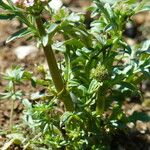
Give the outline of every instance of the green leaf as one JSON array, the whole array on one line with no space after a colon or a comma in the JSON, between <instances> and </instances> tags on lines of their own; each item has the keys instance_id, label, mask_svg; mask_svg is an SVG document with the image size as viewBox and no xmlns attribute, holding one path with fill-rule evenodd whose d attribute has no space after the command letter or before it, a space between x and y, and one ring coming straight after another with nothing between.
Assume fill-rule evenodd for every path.
<instances>
[{"instance_id":1,"label":"green leaf","mask_svg":"<svg viewBox=\"0 0 150 150\"><path fill-rule=\"evenodd\" d=\"M64 43L65 45L70 46L81 48L83 47L83 43L79 40L81 39L77 39L73 38L72 39L66 40Z\"/></svg>"},{"instance_id":2,"label":"green leaf","mask_svg":"<svg viewBox=\"0 0 150 150\"><path fill-rule=\"evenodd\" d=\"M108 31L113 29L114 28L114 24L112 23L111 23L107 25L106 26L104 29L104 31L108 32Z\"/></svg>"},{"instance_id":3,"label":"green leaf","mask_svg":"<svg viewBox=\"0 0 150 150\"><path fill-rule=\"evenodd\" d=\"M129 53L127 54L131 55L132 51L131 47L125 42L120 40L119 42L121 46L123 46L124 49L125 47L125 53Z\"/></svg>"},{"instance_id":4,"label":"green leaf","mask_svg":"<svg viewBox=\"0 0 150 150\"><path fill-rule=\"evenodd\" d=\"M43 36L42 39L42 43L44 47L48 44L49 40L49 36L47 34Z\"/></svg>"},{"instance_id":5,"label":"green leaf","mask_svg":"<svg viewBox=\"0 0 150 150\"><path fill-rule=\"evenodd\" d=\"M79 22L80 20L80 16L78 14L72 13L67 17L68 22L69 21L74 22Z\"/></svg>"},{"instance_id":6,"label":"green leaf","mask_svg":"<svg viewBox=\"0 0 150 150\"><path fill-rule=\"evenodd\" d=\"M80 85L81 84L77 81L79 80L71 79L73 80L69 80L68 83L68 87L76 87Z\"/></svg>"},{"instance_id":7,"label":"green leaf","mask_svg":"<svg viewBox=\"0 0 150 150\"><path fill-rule=\"evenodd\" d=\"M13 134L9 134L6 136L10 139L14 138L15 139L20 139L21 141L24 140L23 134L17 133L11 133Z\"/></svg>"},{"instance_id":8,"label":"green leaf","mask_svg":"<svg viewBox=\"0 0 150 150\"><path fill-rule=\"evenodd\" d=\"M83 95L86 95L87 93L87 88L85 86L81 85L80 86L79 84L78 89L81 90Z\"/></svg>"},{"instance_id":9,"label":"green leaf","mask_svg":"<svg viewBox=\"0 0 150 150\"><path fill-rule=\"evenodd\" d=\"M89 86L88 93L90 94L98 90L100 84L99 83L97 80L93 79L90 84Z\"/></svg>"},{"instance_id":10,"label":"green leaf","mask_svg":"<svg viewBox=\"0 0 150 150\"><path fill-rule=\"evenodd\" d=\"M110 5L107 3L104 7L103 4L101 1L95 0L98 8L98 11L102 12L109 21L110 21L112 16L111 11Z\"/></svg>"},{"instance_id":11,"label":"green leaf","mask_svg":"<svg viewBox=\"0 0 150 150\"><path fill-rule=\"evenodd\" d=\"M144 52L150 53L150 40L145 40L147 41L144 41L142 46L141 51L146 51Z\"/></svg>"},{"instance_id":12,"label":"green leaf","mask_svg":"<svg viewBox=\"0 0 150 150\"><path fill-rule=\"evenodd\" d=\"M130 115L128 119L130 123L131 122L135 122L134 123L138 120L145 122L150 122L150 116L144 112L134 112L131 116Z\"/></svg>"},{"instance_id":13,"label":"green leaf","mask_svg":"<svg viewBox=\"0 0 150 150\"><path fill-rule=\"evenodd\" d=\"M117 1L115 0L101 0L101 2L106 3L113 4Z\"/></svg>"},{"instance_id":14,"label":"green leaf","mask_svg":"<svg viewBox=\"0 0 150 150\"><path fill-rule=\"evenodd\" d=\"M139 92L137 87L133 84L128 82L121 82L120 85L121 85L125 88L127 88L133 91L134 92Z\"/></svg>"},{"instance_id":15,"label":"green leaf","mask_svg":"<svg viewBox=\"0 0 150 150\"><path fill-rule=\"evenodd\" d=\"M4 79L15 82L21 82L21 81L23 78L24 71L23 68L19 67L14 67L16 68L12 68L11 70L8 70L4 77Z\"/></svg>"},{"instance_id":16,"label":"green leaf","mask_svg":"<svg viewBox=\"0 0 150 150\"><path fill-rule=\"evenodd\" d=\"M20 38L27 35L31 34L31 30L27 28L24 28L20 30L11 35L6 41L6 43L8 43L18 38Z\"/></svg>"},{"instance_id":17,"label":"green leaf","mask_svg":"<svg viewBox=\"0 0 150 150\"><path fill-rule=\"evenodd\" d=\"M0 20L10 20L12 19L17 15L13 14L0 14Z\"/></svg>"},{"instance_id":18,"label":"green leaf","mask_svg":"<svg viewBox=\"0 0 150 150\"><path fill-rule=\"evenodd\" d=\"M60 125L61 127L67 122L70 117L72 117L73 113L71 112L66 111L61 117L60 120Z\"/></svg>"},{"instance_id":19,"label":"green leaf","mask_svg":"<svg viewBox=\"0 0 150 150\"><path fill-rule=\"evenodd\" d=\"M52 49L53 49L64 53L66 50L64 43L65 42L55 42L54 44L53 42Z\"/></svg>"},{"instance_id":20,"label":"green leaf","mask_svg":"<svg viewBox=\"0 0 150 150\"><path fill-rule=\"evenodd\" d=\"M0 3L0 8L7 10L12 10L12 8L1 0Z\"/></svg>"},{"instance_id":21,"label":"green leaf","mask_svg":"<svg viewBox=\"0 0 150 150\"><path fill-rule=\"evenodd\" d=\"M31 100L35 100L42 99L43 96L44 98L45 94L45 93L36 92L36 93L31 94Z\"/></svg>"},{"instance_id":22,"label":"green leaf","mask_svg":"<svg viewBox=\"0 0 150 150\"><path fill-rule=\"evenodd\" d=\"M31 83L32 87L34 87L35 88L37 84L36 81L36 80L33 76L31 79Z\"/></svg>"},{"instance_id":23,"label":"green leaf","mask_svg":"<svg viewBox=\"0 0 150 150\"><path fill-rule=\"evenodd\" d=\"M23 99L22 102L25 107L29 109L30 108L32 108L32 106L31 102L27 99Z\"/></svg>"},{"instance_id":24,"label":"green leaf","mask_svg":"<svg viewBox=\"0 0 150 150\"><path fill-rule=\"evenodd\" d=\"M11 147L14 143L15 139L11 139L10 141L6 142L3 146L1 150L7 150L11 148Z\"/></svg>"},{"instance_id":25,"label":"green leaf","mask_svg":"<svg viewBox=\"0 0 150 150\"><path fill-rule=\"evenodd\" d=\"M149 0L142 0L138 5L138 6L134 8L134 11L137 13L141 12L148 1Z\"/></svg>"},{"instance_id":26,"label":"green leaf","mask_svg":"<svg viewBox=\"0 0 150 150\"><path fill-rule=\"evenodd\" d=\"M107 13L108 14L110 19L113 19L115 17L114 14L114 13L110 5L108 4L110 3L106 3L104 7L106 9Z\"/></svg>"},{"instance_id":27,"label":"green leaf","mask_svg":"<svg viewBox=\"0 0 150 150\"><path fill-rule=\"evenodd\" d=\"M0 100L10 99L12 95L12 93L11 92L7 92L5 93L0 93Z\"/></svg>"},{"instance_id":28,"label":"green leaf","mask_svg":"<svg viewBox=\"0 0 150 150\"><path fill-rule=\"evenodd\" d=\"M145 6L139 11L141 12L146 11L150 11L150 6Z\"/></svg>"},{"instance_id":29,"label":"green leaf","mask_svg":"<svg viewBox=\"0 0 150 150\"><path fill-rule=\"evenodd\" d=\"M136 0L127 0L126 3L132 5L130 4L134 4L138 1Z\"/></svg>"},{"instance_id":30,"label":"green leaf","mask_svg":"<svg viewBox=\"0 0 150 150\"><path fill-rule=\"evenodd\" d=\"M48 34L53 32L57 29L58 25L59 24L54 24L56 23L52 24L51 24L47 31Z\"/></svg>"}]
</instances>

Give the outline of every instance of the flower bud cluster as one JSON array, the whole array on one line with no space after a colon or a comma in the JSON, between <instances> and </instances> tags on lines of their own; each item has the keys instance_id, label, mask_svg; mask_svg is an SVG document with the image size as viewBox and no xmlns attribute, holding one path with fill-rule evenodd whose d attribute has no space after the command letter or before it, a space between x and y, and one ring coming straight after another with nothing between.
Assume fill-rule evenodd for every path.
<instances>
[{"instance_id":1,"label":"flower bud cluster","mask_svg":"<svg viewBox=\"0 0 150 150\"><path fill-rule=\"evenodd\" d=\"M106 79L106 77L107 79L109 75L108 71L104 65L98 64L96 68L93 68L91 71L91 75L90 73L91 78L97 79L97 80L101 82L102 81Z\"/></svg>"}]
</instances>

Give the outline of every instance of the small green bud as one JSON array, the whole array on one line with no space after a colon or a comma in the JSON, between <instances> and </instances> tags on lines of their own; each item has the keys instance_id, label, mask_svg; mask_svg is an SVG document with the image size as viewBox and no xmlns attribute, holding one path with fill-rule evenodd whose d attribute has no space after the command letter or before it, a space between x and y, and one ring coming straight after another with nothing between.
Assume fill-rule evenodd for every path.
<instances>
[{"instance_id":1,"label":"small green bud","mask_svg":"<svg viewBox=\"0 0 150 150\"><path fill-rule=\"evenodd\" d=\"M98 80L99 81L101 81L107 78L108 76L108 72L105 66L100 64L98 65L97 66L97 67L93 69L92 68L91 75L90 74L91 78L94 78Z\"/></svg>"}]
</instances>

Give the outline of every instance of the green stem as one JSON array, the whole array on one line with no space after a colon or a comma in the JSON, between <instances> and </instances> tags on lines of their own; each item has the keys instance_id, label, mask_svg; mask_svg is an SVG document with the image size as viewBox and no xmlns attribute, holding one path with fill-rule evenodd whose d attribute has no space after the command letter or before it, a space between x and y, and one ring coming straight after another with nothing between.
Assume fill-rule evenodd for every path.
<instances>
[{"instance_id":1,"label":"green stem","mask_svg":"<svg viewBox=\"0 0 150 150\"><path fill-rule=\"evenodd\" d=\"M100 87L98 90L96 102L96 111L97 115L101 115L100 116L103 114L105 106L105 94L104 96L105 91L103 88L103 91Z\"/></svg>"},{"instance_id":2,"label":"green stem","mask_svg":"<svg viewBox=\"0 0 150 150\"><path fill-rule=\"evenodd\" d=\"M98 96L96 104L96 111L97 115L101 115L100 116L103 114L105 106L105 98L102 96Z\"/></svg>"},{"instance_id":3,"label":"green stem","mask_svg":"<svg viewBox=\"0 0 150 150\"><path fill-rule=\"evenodd\" d=\"M45 47L42 43L42 45L44 52L49 68L52 79L59 96L61 97L59 98L63 101L67 111L74 111L74 105L70 95L67 91L65 87L65 84L64 83L59 69L57 63L55 56L50 43L48 43ZM42 37L46 35L46 32L44 28L43 23L40 17L37 17L36 20L36 24L39 31L40 37Z\"/></svg>"},{"instance_id":4,"label":"green stem","mask_svg":"<svg viewBox=\"0 0 150 150\"><path fill-rule=\"evenodd\" d=\"M13 118L14 106L14 100L12 98L11 102L12 101L10 114L10 120L9 124L10 126L10 130L12 130L13 124Z\"/></svg>"},{"instance_id":5,"label":"green stem","mask_svg":"<svg viewBox=\"0 0 150 150\"><path fill-rule=\"evenodd\" d=\"M15 105L14 99L10 100L12 101L10 113L10 121L9 119L10 123L9 121L10 129L11 130L12 130L13 124L13 119L14 107L14 103ZM15 95L16 92L15 83L13 81L13 92Z\"/></svg>"}]
</instances>

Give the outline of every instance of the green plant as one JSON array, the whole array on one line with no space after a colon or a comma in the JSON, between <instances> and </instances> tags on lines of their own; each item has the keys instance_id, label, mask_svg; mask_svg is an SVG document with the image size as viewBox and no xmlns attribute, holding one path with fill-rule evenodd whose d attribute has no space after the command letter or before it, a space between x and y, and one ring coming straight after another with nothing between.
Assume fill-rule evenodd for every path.
<instances>
[{"instance_id":1,"label":"green plant","mask_svg":"<svg viewBox=\"0 0 150 150\"><path fill-rule=\"evenodd\" d=\"M118 129L125 130L126 125L130 120L126 116L122 109L122 104L125 99L135 95L142 97L138 87L139 83L145 79L150 77L150 56L148 50L149 46L131 48L125 41L123 35L126 23L130 20L131 16L138 12L148 8L143 0L139 5L134 0L118 1L111 5L108 3L104 4L99 0L94 0L95 4L89 8L93 21L89 30L84 22L84 15L71 12L64 7L57 11L53 11L49 6L47 1L42 1L38 0L32 3L28 3L29 1L26 3L18 3L14 5L11 0L7 0L7 3L0 1L0 7L5 10L5 13L0 15L0 19L10 19L17 18L27 26L13 34L6 42L28 35L30 35L37 40L38 44L43 50L48 63L50 74L40 65L37 70L43 75L43 78L34 77L33 73L25 70L19 67L12 69L11 73L7 74L5 78L9 81L9 86L6 93L1 94L1 98L12 98L15 94L15 99L19 99L25 106L24 116L23 118L28 127L23 126L19 128L27 128L21 136L24 140L19 140L20 135L14 138L20 141L19 144L23 141L24 149L64 149L73 150L88 149L95 150L110 149L109 144L111 140L111 135L115 134ZM23 98L24 92L14 90L15 84L26 82L31 81L33 87L40 86L44 88L44 92L39 92L34 94L28 99ZM53 50L63 54L64 58L59 64L60 68L58 67ZM47 13L51 17L43 22L42 18ZM55 41L57 35L62 35L62 41ZM15 132L20 133L18 128ZM37 102L33 104L31 100ZM62 107L62 101L64 106L65 108Z\"/></svg>"}]
</instances>

